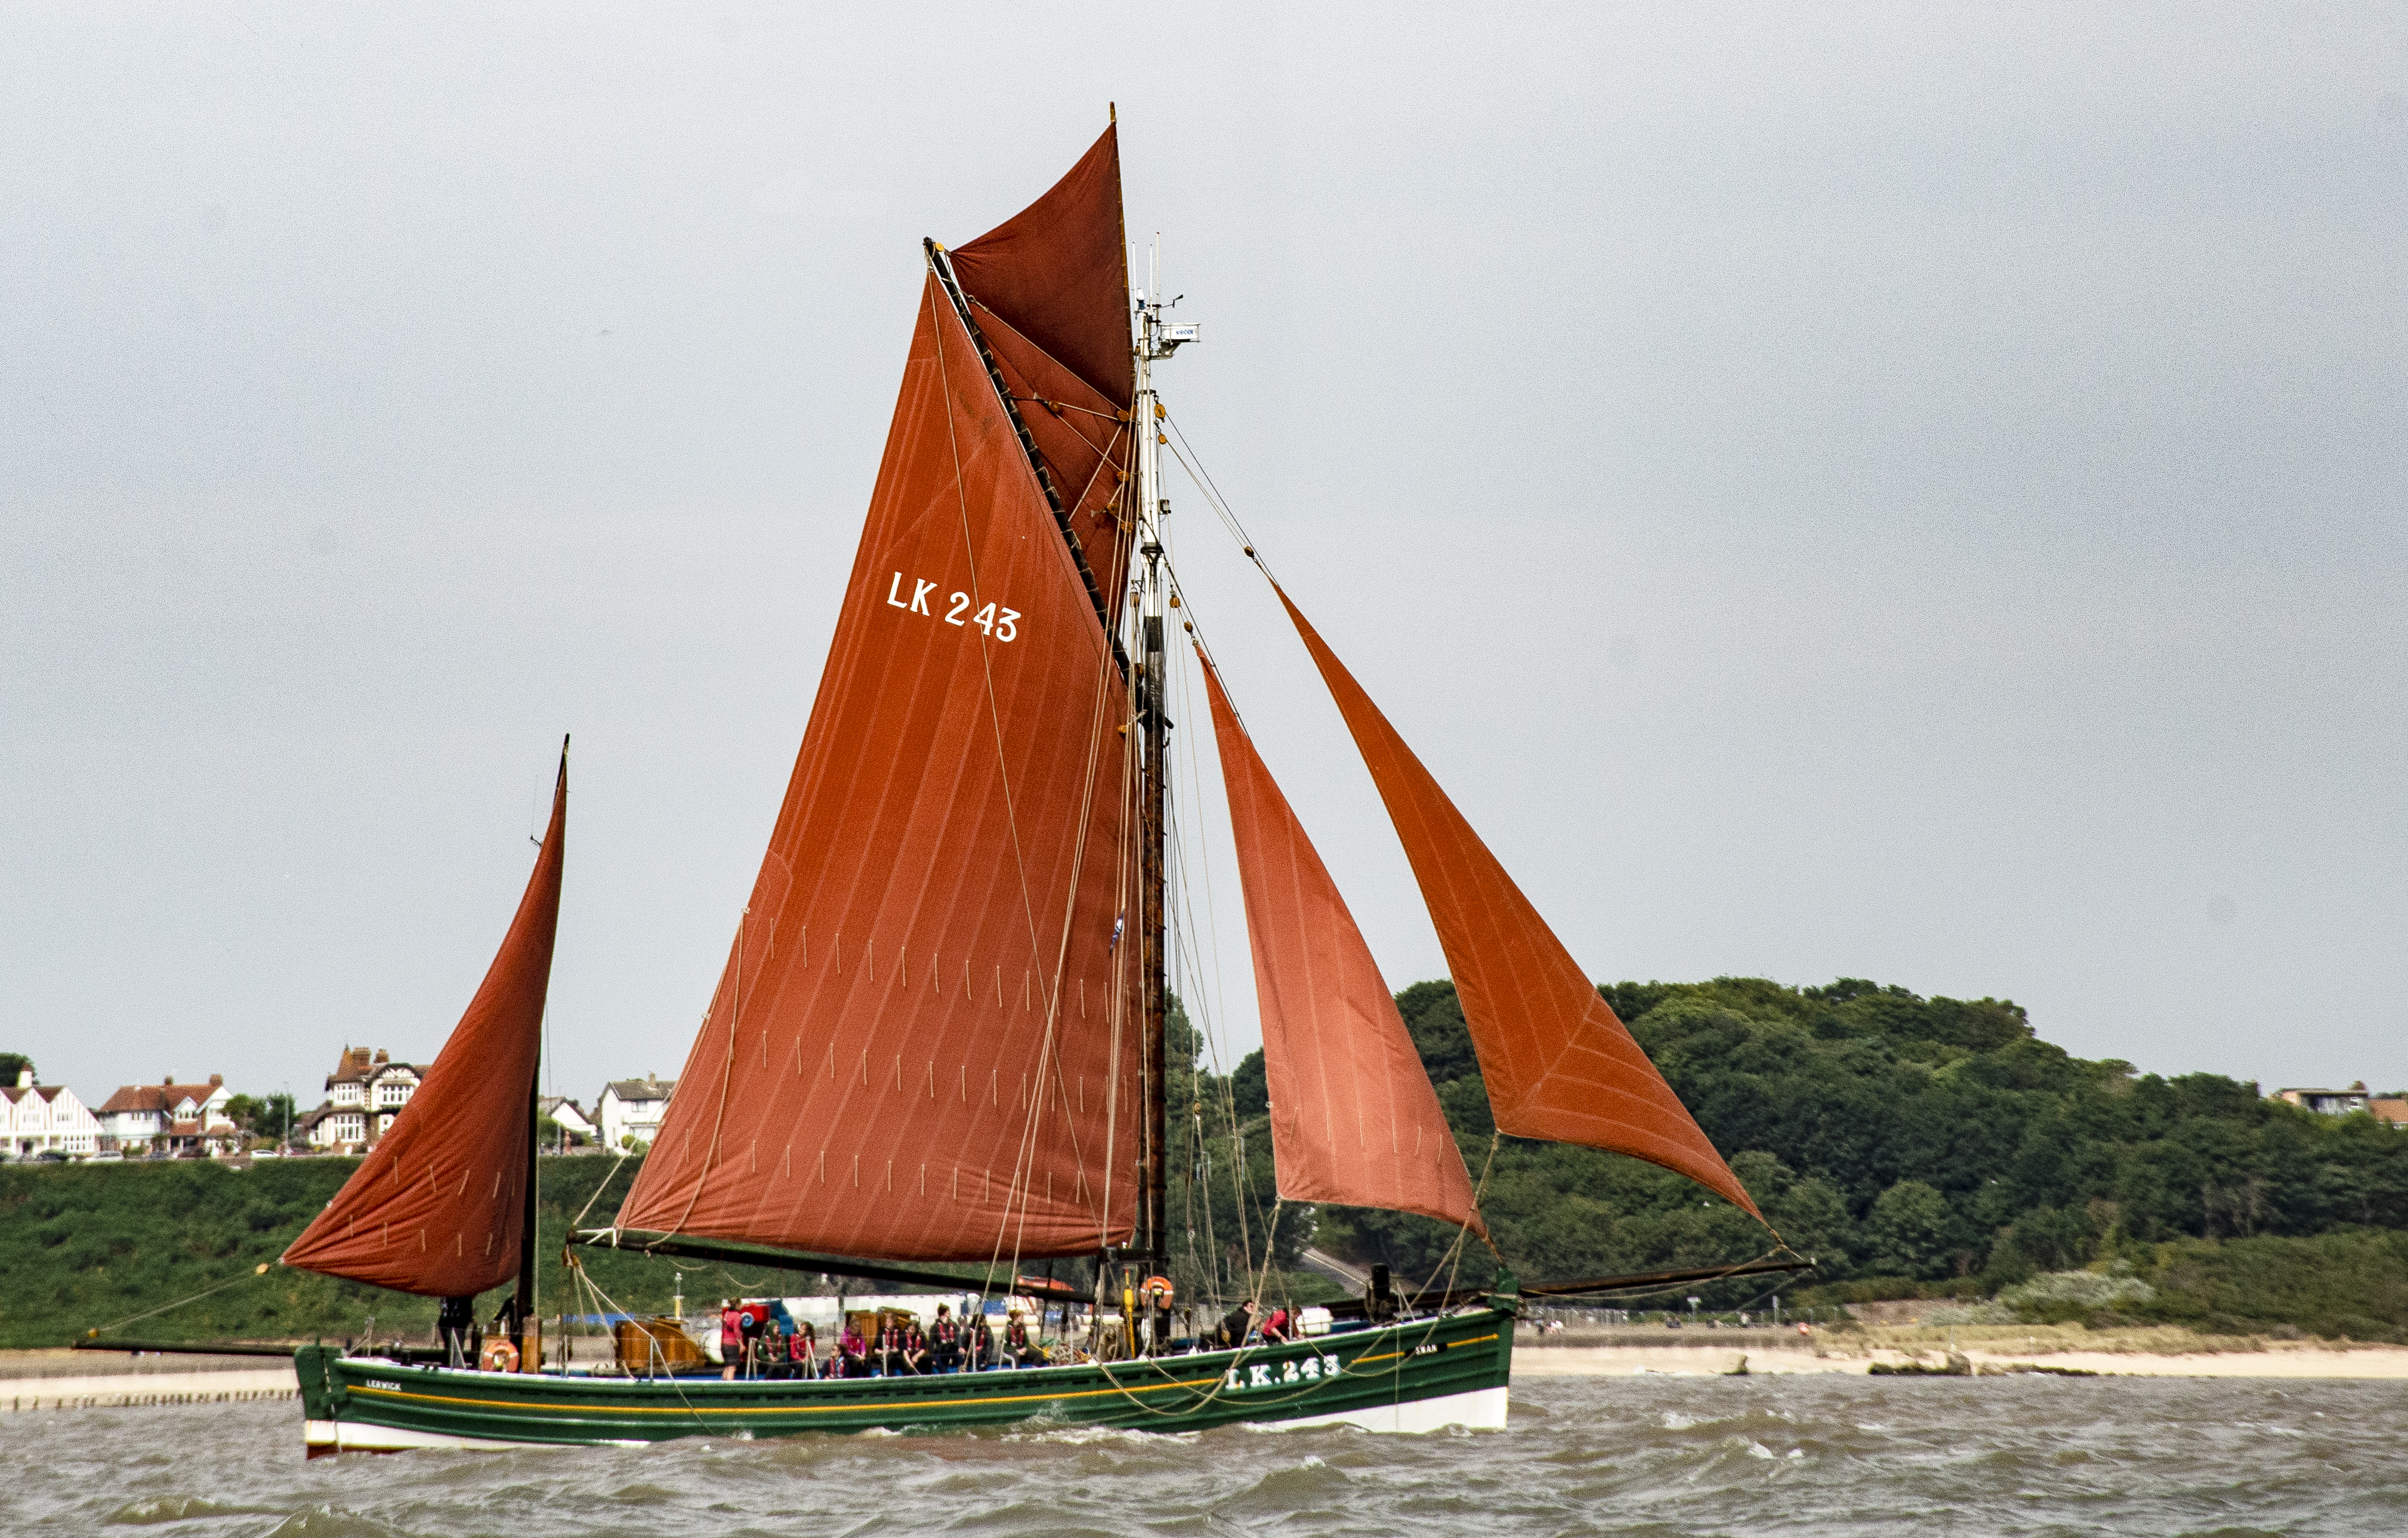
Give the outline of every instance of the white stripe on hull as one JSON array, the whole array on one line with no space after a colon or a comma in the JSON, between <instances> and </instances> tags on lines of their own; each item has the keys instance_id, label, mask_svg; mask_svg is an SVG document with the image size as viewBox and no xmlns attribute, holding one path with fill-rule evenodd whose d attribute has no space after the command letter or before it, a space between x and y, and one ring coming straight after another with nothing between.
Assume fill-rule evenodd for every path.
<instances>
[{"instance_id":1,"label":"white stripe on hull","mask_svg":"<svg viewBox=\"0 0 2408 1538\"><path fill-rule=\"evenodd\" d=\"M1507 1423L1510 1389L1505 1385L1470 1391L1341 1412L1252 1424L1257 1429L1268 1430L1314 1426L1349 1425L1370 1431L1418 1434L1455 1426L1479 1430L1503 1430Z\"/></svg>"},{"instance_id":2,"label":"white stripe on hull","mask_svg":"<svg viewBox=\"0 0 2408 1538\"><path fill-rule=\"evenodd\" d=\"M398 1429L351 1421L306 1420L304 1444L315 1452L393 1452L416 1448L442 1448L498 1451L558 1445L551 1443L519 1442ZM638 1446L650 1445L642 1442L602 1440L591 1445Z\"/></svg>"},{"instance_id":3,"label":"white stripe on hull","mask_svg":"<svg viewBox=\"0 0 2408 1538\"><path fill-rule=\"evenodd\" d=\"M1254 1429L1268 1430L1344 1424L1373 1432L1421 1434L1453 1427L1481 1430L1503 1430L1507 1423L1510 1389L1502 1386L1394 1404L1273 1421L1251 1422ZM322 1452L394 1452L415 1448L440 1448L498 1451L554 1445L391 1428L364 1423L311 1420L305 1423L306 1445ZM641 1446L652 1444L633 1440L610 1440L595 1445Z\"/></svg>"}]
</instances>

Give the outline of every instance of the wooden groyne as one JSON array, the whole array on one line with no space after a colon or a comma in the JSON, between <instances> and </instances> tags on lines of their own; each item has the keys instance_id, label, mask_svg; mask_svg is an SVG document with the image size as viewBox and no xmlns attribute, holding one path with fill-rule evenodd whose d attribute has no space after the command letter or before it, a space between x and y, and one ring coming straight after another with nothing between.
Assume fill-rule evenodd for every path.
<instances>
[{"instance_id":1,"label":"wooden groyne","mask_svg":"<svg viewBox=\"0 0 2408 1538\"><path fill-rule=\"evenodd\" d=\"M295 1398L297 1379L289 1366L220 1371L102 1374L73 1374L0 1379L0 1406L12 1413L44 1410L120 1408L157 1405L223 1403Z\"/></svg>"}]
</instances>

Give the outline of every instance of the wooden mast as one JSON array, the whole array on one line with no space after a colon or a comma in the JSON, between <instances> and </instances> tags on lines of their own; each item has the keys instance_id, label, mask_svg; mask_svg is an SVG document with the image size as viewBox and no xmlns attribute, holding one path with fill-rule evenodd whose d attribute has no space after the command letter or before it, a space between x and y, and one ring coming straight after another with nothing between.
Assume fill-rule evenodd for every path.
<instances>
[{"instance_id":1,"label":"wooden mast","mask_svg":"<svg viewBox=\"0 0 2408 1538\"><path fill-rule=\"evenodd\" d=\"M1165 523L1170 508L1161 483L1160 450L1165 414L1152 384L1152 367L1194 336L1194 327L1168 327L1159 282L1159 237L1150 255L1148 288L1136 294L1135 388L1131 415L1136 437L1138 507L1134 510L1140 569L1138 717L1142 730L1140 893L1142 1120L1140 1230L1147 1276L1164 1275L1168 1270L1167 1082L1168 910L1166 902L1168 749L1166 622L1172 588L1165 562ZM1168 1342L1169 1318L1158 1301L1149 1311L1149 1335L1154 1350Z\"/></svg>"},{"instance_id":2,"label":"wooden mast","mask_svg":"<svg viewBox=\"0 0 2408 1538\"><path fill-rule=\"evenodd\" d=\"M1166 715L1164 617L1150 611L1140 619L1141 669L1139 693L1142 736L1140 893L1141 1048L1140 1081L1143 1088L1141 1231L1147 1276L1164 1275L1168 1264L1167 1193L1167 906L1165 902L1167 750L1169 723ZM1151 576L1162 554L1157 543L1141 546Z\"/></svg>"},{"instance_id":3,"label":"wooden mast","mask_svg":"<svg viewBox=\"0 0 2408 1538\"><path fill-rule=\"evenodd\" d=\"M1145 566L1145 597L1139 625L1138 721L1143 733L1140 792L1140 1080L1143 1100L1140 1217L1149 1276L1166 1275L1168 1270L1167 1082L1168 908L1164 898L1167 871L1168 717L1160 518L1169 510L1160 488L1157 422L1160 412L1151 383L1151 365L1170 351L1159 345L1158 237L1148 281L1154 307L1147 308L1147 292L1130 295L1125 262L1122 267L1124 309L1133 319L1131 429L1137 454L1137 502L1135 524ZM1152 1333L1156 1349L1168 1336L1167 1319L1156 1317ZM1125 205L1121 208L1120 250L1128 252ZM1107 108L1116 128L1115 102Z\"/></svg>"}]
</instances>

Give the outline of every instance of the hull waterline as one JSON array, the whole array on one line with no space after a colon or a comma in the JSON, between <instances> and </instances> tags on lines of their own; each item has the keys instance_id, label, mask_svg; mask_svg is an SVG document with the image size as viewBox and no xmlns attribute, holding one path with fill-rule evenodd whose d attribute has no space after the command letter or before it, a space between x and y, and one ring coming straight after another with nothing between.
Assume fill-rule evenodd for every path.
<instances>
[{"instance_id":1,"label":"hull waterline","mask_svg":"<svg viewBox=\"0 0 2408 1538\"><path fill-rule=\"evenodd\" d=\"M928 1376L814 1381L724 1381L481 1373L346 1358L329 1347L302 1347L296 1354L310 1457L348 1451L646 1444L696 1436L759 1438L877 1430L928 1432L1020 1425L1111 1427L1180 1432L1235 1423L1350 1425L1381 1431L1426 1431L1451 1426L1502 1428L1509 1396L1512 1315L1483 1309L1286 1344L1140 1360Z\"/></svg>"}]
</instances>

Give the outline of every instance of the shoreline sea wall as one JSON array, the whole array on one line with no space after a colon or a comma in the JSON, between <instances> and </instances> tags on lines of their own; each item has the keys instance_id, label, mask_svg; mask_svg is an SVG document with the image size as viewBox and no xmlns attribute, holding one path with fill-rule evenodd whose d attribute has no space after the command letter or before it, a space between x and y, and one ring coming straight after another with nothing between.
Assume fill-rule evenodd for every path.
<instances>
[{"instance_id":1,"label":"shoreline sea wall","mask_svg":"<svg viewBox=\"0 0 2408 1538\"><path fill-rule=\"evenodd\" d=\"M151 1405L211 1404L294 1398L299 1388L292 1363L259 1358L123 1357L63 1351L0 1352L0 1411L14 1413L46 1410L123 1408Z\"/></svg>"}]
</instances>

